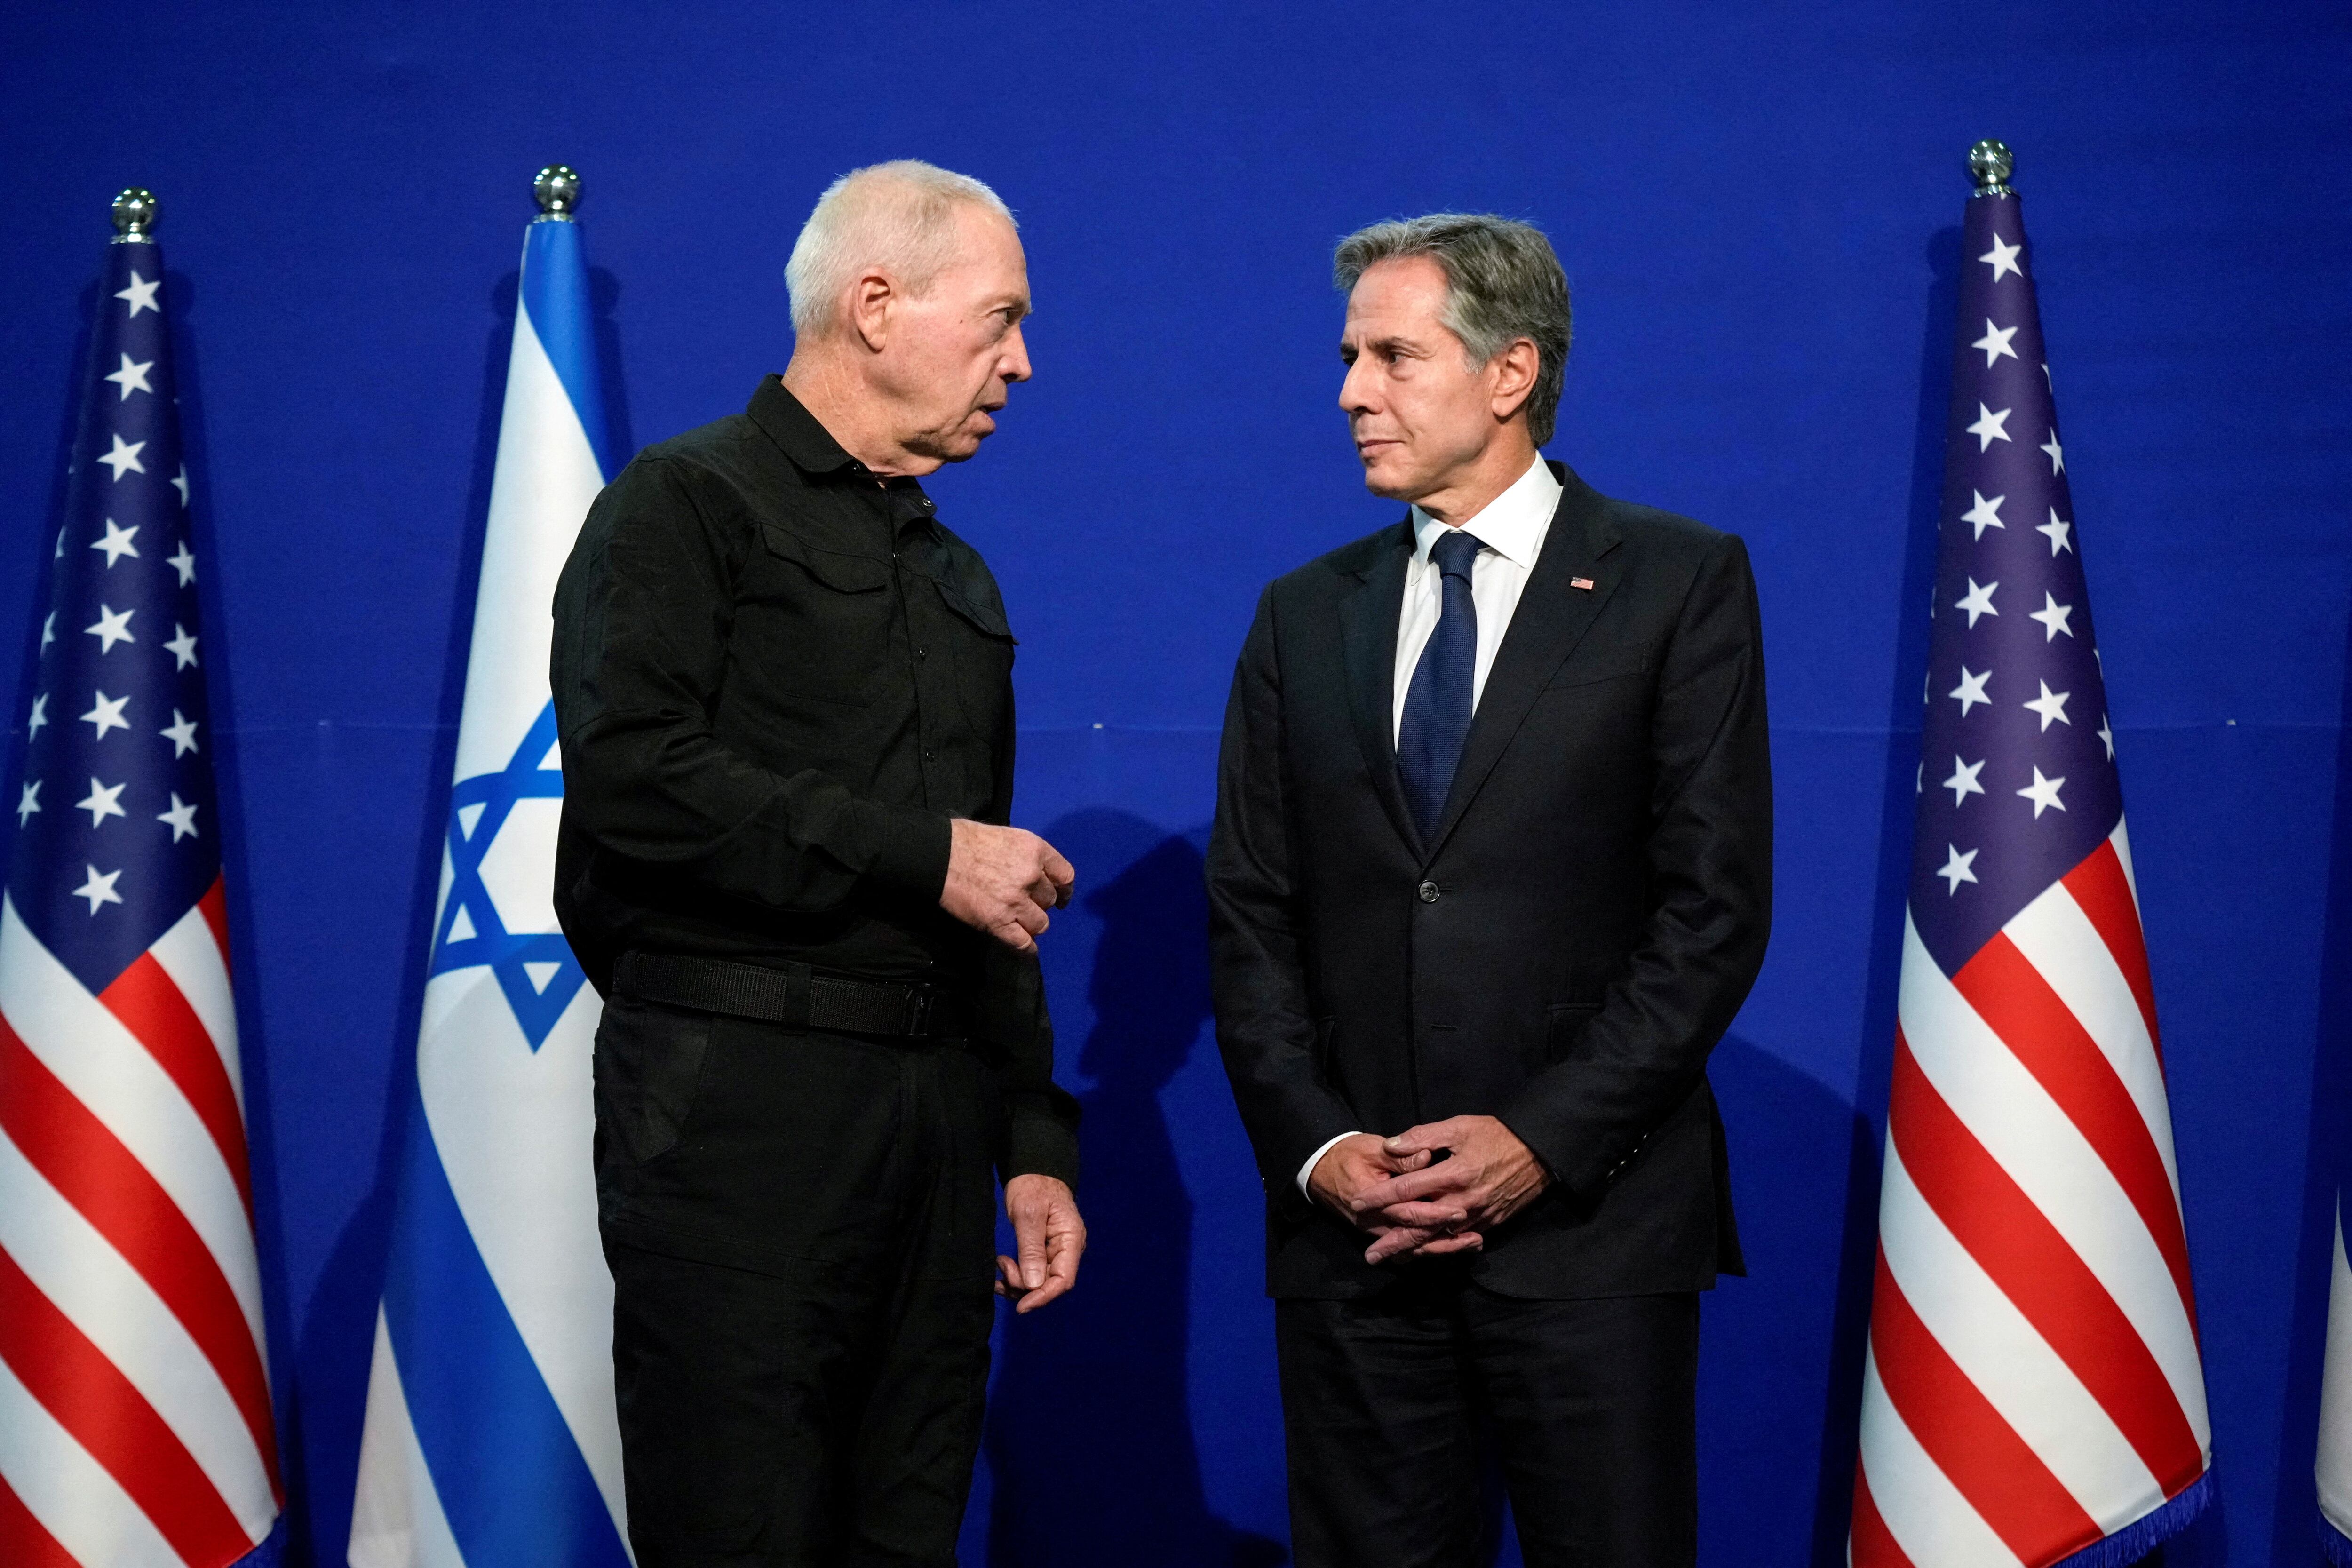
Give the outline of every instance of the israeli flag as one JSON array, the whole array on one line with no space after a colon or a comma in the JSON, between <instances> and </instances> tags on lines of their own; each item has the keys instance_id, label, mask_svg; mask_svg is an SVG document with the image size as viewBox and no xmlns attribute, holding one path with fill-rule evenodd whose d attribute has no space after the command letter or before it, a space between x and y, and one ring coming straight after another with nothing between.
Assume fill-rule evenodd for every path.
<instances>
[{"instance_id":1,"label":"israeli flag","mask_svg":"<svg viewBox=\"0 0 2352 1568\"><path fill-rule=\"evenodd\" d=\"M2340 1203L2333 1250L2332 1283L2326 1351L2316 1471L2323 1544L2330 1561L2340 1568L2352 1568L2352 1266L2347 1266Z\"/></svg>"},{"instance_id":2,"label":"israeli flag","mask_svg":"<svg viewBox=\"0 0 2352 1568\"><path fill-rule=\"evenodd\" d=\"M348 1561L360 1568L629 1568L610 1347L613 1289L600 1249L592 1173L592 1047L601 1006L560 931L551 901L562 784L548 677L555 580L608 468L581 233L570 216L556 213L528 228L477 601L437 907L387 1273L376 1329Z\"/></svg>"}]
</instances>

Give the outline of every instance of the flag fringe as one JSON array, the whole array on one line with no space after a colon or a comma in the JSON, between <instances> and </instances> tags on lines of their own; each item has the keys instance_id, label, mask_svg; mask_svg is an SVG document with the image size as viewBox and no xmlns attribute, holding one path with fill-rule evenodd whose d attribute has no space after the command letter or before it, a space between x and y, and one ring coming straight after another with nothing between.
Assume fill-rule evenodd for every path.
<instances>
[{"instance_id":1,"label":"flag fringe","mask_svg":"<svg viewBox=\"0 0 2352 1568\"><path fill-rule=\"evenodd\" d=\"M2060 1561L2053 1568L2128 1568L2193 1521L2209 1505L2214 1496L2210 1468L2195 1481L2158 1508L2084 1549Z\"/></svg>"},{"instance_id":2,"label":"flag fringe","mask_svg":"<svg viewBox=\"0 0 2352 1568\"><path fill-rule=\"evenodd\" d=\"M2323 1553L2333 1568L2352 1568L2352 1541L2323 1512L2317 1519L2318 1532Z\"/></svg>"}]
</instances>

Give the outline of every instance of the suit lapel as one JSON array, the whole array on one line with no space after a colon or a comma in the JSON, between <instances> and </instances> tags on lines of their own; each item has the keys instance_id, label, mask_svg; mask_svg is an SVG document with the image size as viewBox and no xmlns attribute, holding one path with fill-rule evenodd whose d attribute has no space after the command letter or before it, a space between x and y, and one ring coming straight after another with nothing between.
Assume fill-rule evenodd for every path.
<instances>
[{"instance_id":1,"label":"suit lapel","mask_svg":"<svg viewBox=\"0 0 2352 1568\"><path fill-rule=\"evenodd\" d=\"M1612 595L1622 567L1622 558L1612 558L1619 539L1604 520L1599 496L1562 464L1556 468L1564 489L1542 547L1486 682L1435 834L1425 851L1433 858L1447 839L1527 718L1542 689L1578 647ZM1571 586L1575 579L1590 580L1591 588Z\"/></svg>"},{"instance_id":2,"label":"suit lapel","mask_svg":"<svg viewBox=\"0 0 2352 1568\"><path fill-rule=\"evenodd\" d=\"M1419 837L1403 798L1396 761L1393 729L1394 663L1405 574L1413 551L1410 518L1392 531L1377 559L1362 575L1360 586L1339 605L1350 712L1375 794L1407 845L1418 848Z\"/></svg>"}]
</instances>

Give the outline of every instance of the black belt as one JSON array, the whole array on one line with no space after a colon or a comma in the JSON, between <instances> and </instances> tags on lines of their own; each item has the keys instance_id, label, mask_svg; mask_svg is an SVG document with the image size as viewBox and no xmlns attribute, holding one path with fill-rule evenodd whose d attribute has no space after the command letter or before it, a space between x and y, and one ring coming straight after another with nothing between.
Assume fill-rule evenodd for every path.
<instances>
[{"instance_id":1,"label":"black belt","mask_svg":"<svg viewBox=\"0 0 2352 1568\"><path fill-rule=\"evenodd\" d=\"M615 968L615 988L646 1001L799 1027L902 1037L958 1038L971 1034L970 1013L961 997L939 986L919 983L874 982L824 973L801 963L772 966L632 951L622 955Z\"/></svg>"}]
</instances>

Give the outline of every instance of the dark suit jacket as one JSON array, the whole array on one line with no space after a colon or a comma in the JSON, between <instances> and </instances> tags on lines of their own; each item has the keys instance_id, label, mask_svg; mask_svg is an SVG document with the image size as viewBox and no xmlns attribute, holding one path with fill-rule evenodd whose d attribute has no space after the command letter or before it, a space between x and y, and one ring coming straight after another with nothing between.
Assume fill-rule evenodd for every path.
<instances>
[{"instance_id":1,"label":"dark suit jacket","mask_svg":"<svg viewBox=\"0 0 2352 1568\"><path fill-rule=\"evenodd\" d=\"M1298 1194L1297 1168L1323 1142L1352 1130L1388 1133L1459 1114L1498 1115L1549 1168L1554 1184L1489 1238L1471 1277L1510 1297L1563 1299L1706 1289L1720 1272L1741 1272L1721 1128L1704 1064L1752 984L1768 941L1771 849L1769 773L1759 608L1742 542L1676 515L1603 498L1556 463L1565 491L1483 692L1438 829L1423 844L1405 806L1395 763L1391 709L1399 610L1412 541L1409 521L1348 545L1277 580L1265 591L1237 668L1223 737L1218 810L1207 863L1218 1039L1268 1194L1268 1289L1275 1297L1349 1299L1378 1289L1401 1265L1366 1266L1367 1237Z\"/></svg>"}]
</instances>

